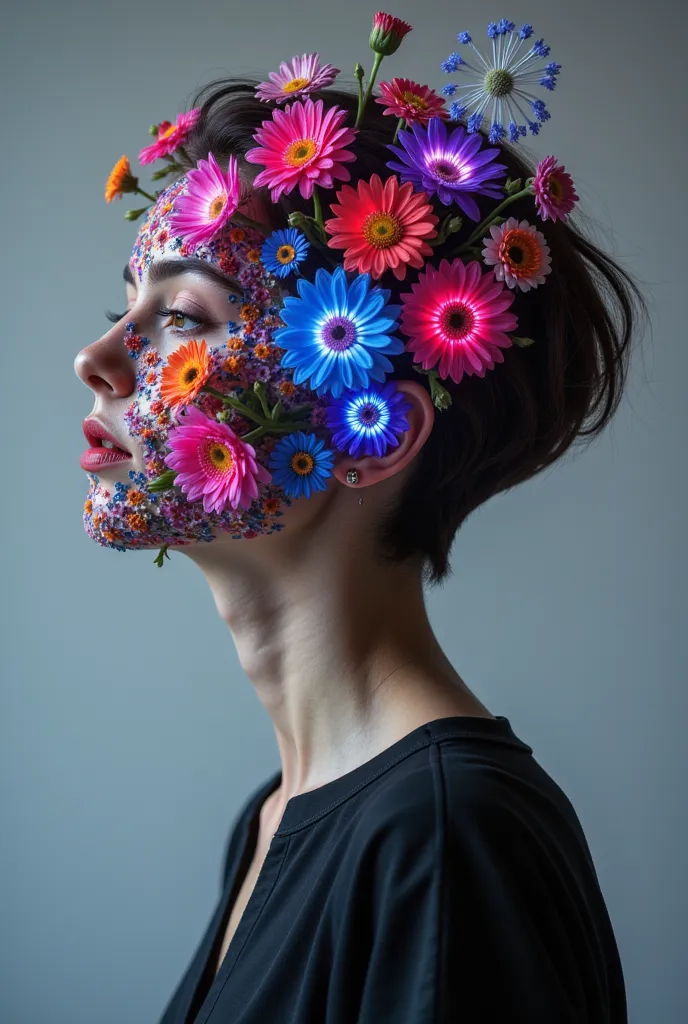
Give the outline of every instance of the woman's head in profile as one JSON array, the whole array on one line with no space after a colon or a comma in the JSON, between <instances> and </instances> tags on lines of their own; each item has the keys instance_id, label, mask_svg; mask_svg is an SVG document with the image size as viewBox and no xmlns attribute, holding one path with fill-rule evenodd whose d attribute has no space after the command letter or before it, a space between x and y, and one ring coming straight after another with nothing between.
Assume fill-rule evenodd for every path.
<instances>
[{"instance_id":1,"label":"woman's head in profile","mask_svg":"<svg viewBox=\"0 0 688 1024\"><path fill-rule=\"evenodd\" d=\"M446 577L453 538L470 513L491 497L534 476L564 454L577 440L596 437L612 415L622 394L638 293L628 275L574 226L576 195L571 177L553 156L530 166L519 149L520 120L482 125L484 117L408 79L391 78L368 96L334 86L337 70L308 54L272 74L268 83L226 80L206 88L189 113L155 127L155 140L139 154L144 167L157 161L158 193L143 192L125 157L114 168L105 198L141 191L149 201L125 273L128 308L106 333L77 356L77 372L94 393L96 406L83 425L89 446L81 461L91 480L83 518L90 537L117 550L144 549L182 549L207 563L215 557L268 566L297 563L304 552L346 551L373 564L409 567L431 583ZM404 24L393 19L377 35L376 66L402 42ZM508 79L486 76L482 88L495 102L509 99ZM550 116L542 100L534 100L528 126L533 136ZM548 55L521 37L531 63ZM543 73L553 89L560 66L550 62ZM464 62L453 53L443 70L458 71Z\"/></svg>"}]
</instances>

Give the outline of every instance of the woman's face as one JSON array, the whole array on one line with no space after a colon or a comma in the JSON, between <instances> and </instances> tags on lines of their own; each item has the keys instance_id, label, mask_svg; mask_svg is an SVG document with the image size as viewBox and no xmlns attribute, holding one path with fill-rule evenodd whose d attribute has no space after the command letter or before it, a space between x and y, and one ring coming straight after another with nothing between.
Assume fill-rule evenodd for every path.
<instances>
[{"instance_id":1,"label":"woman's face","mask_svg":"<svg viewBox=\"0 0 688 1024\"><path fill-rule=\"evenodd\" d=\"M164 472L169 430L181 422L161 396L162 373L171 355L193 340L205 343L211 358L216 389L224 394L238 385L251 388L255 380L264 381L271 407L279 398L286 409L304 402L319 402L309 389L293 386L280 365L281 351L273 344L272 333L279 325L280 294L258 260L261 236L229 225L211 244L190 248L169 231L169 213L181 182L162 194L140 231L126 273L127 312L106 334L78 354L75 371L95 394L94 410L83 423L88 446L80 462L89 475L89 491L84 510L84 524L89 535L103 545L121 549L210 541L221 531L241 540L282 530L284 508L292 504L280 487L259 483L259 496L248 509L227 507L221 512L205 512L202 500L190 501L177 488L158 494L149 485ZM277 437L267 434L253 442L258 463L266 467ZM223 407L219 400L203 391L193 403L212 419ZM255 425L231 410L227 424L241 437Z\"/></svg>"}]
</instances>

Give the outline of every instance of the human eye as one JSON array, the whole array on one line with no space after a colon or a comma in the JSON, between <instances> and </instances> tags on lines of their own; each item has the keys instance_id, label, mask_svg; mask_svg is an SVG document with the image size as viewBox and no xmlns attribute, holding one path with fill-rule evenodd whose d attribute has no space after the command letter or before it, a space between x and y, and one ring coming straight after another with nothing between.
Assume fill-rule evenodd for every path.
<instances>
[{"instance_id":1,"label":"human eye","mask_svg":"<svg viewBox=\"0 0 688 1024\"><path fill-rule=\"evenodd\" d=\"M156 313L161 317L165 317L166 319L162 326L165 328L170 326L179 333L195 332L201 327L213 326L206 321L199 317L195 317L183 310L178 308L161 307Z\"/></svg>"}]
</instances>

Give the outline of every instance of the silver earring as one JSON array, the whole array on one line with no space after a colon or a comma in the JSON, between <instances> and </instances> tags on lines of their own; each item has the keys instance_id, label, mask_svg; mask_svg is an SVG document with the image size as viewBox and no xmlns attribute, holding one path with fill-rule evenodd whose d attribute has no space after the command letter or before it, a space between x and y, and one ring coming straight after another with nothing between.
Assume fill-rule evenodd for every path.
<instances>
[{"instance_id":1,"label":"silver earring","mask_svg":"<svg viewBox=\"0 0 688 1024\"><path fill-rule=\"evenodd\" d=\"M358 481L358 473L356 469L350 469L347 473L346 477L347 483L352 484L356 484Z\"/></svg>"}]
</instances>

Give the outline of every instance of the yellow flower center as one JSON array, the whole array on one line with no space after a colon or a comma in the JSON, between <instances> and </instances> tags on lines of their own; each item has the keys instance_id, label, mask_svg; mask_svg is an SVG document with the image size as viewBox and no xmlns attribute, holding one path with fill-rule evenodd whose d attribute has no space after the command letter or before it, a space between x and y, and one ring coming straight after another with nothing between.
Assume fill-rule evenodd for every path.
<instances>
[{"instance_id":1,"label":"yellow flower center","mask_svg":"<svg viewBox=\"0 0 688 1024\"><path fill-rule=\"evenodd\" d=\"M207 456L210 462L215 469L223 473L230 472L233 468L233 459L229 448L219 442L215 442L208 448Z\"/></svg>"},{"instance_id":2,"label":"yellow flower center","mask_svg":"<svg viewBox=\"0 0 688 1024\"><path fill-rule=\"evenodd\" d=\"M227 201L227 196L223 194L213 199L209 207L209 218L213 220L220 216L226 205Z\"/></svg>"},{"instance_id":3,"label":"yellow flower center","mask_svg":"<svg viewBox=\"0 0 688 1024\"><path fill-rule=\"evenodd\" d=\"M428 102L422 97L410 91L406 91L401 95L404 101L415 109L421 111L427 110L429 106Z\"/></svg>"},{"instance_id":4,"label":"yellow flower center","mask_svg":"<svg viewBox=\"0 0 688 1024\"><path fill-rule=\"evenodd\" d=\"M365 218L362 225L362 233L366 241L371 245L377 248L387 248L397 243L401 238L403 231L400 220L387 212L375 211Z\"/></svg>"},{"instance_id":5,"label":"yellow flower center","mask_svg":"<svg viewBox=\"0 0 688 1024\"><path fill-rule=\"evenodd\" d=\"M161 132L158 133L157 138L159 140L163 140L167 138L177 131L177 127L176 123L172 124Z\"/></svg>"},{"instance_id":6,"label":"yellow flower center","mask_svg":"<svg viewBox=\"0 0 688 1024\"><path fill-rule=\"evenodd\" d=\"M302 166L311 160L317 154L317 146L315 140L308 138L302 138L295 141L289 145L284 155L284 159L286 163L293 167L298 167Z\"/></svg>"},{"instance_id":7,"label":"yellow flower center","mask_svg":"<svg viewBox=\"0 0 688 1024\"><path fill-rule=\"evenodd\" d=\"M290 245L281 245L276 252L276 258L279 263L286 265L292 262L296 256L294 247Z\"/></svg>"},{"instance_id":8,"label":"yellow flower center","mask_svg":"<svg viewBox=\"0 0 688 1024\"><path fill-rule=\"evenodd\" d=\"M285 83L282 87L282 91L288 93L292 93L300 89L309 84L309 78L297 77Z\"/></svg>"},{"instance_id":9,"label":"yellow flower center","mask_svg":"<svg viewBox=\"0 0 688 1024\"><path fill-rule=\"evenodd\" d=\"M290 465L293 471L299 475L308 475L312 470L314 466L314 461L311 455L307 452L300 451L294 454L291 460Z\"/></svg>"}]
</instances>

